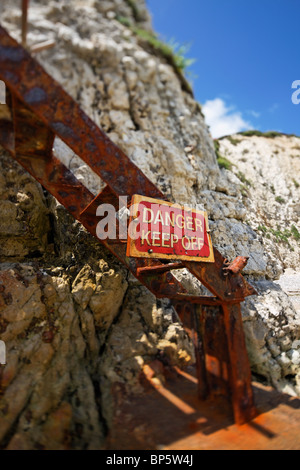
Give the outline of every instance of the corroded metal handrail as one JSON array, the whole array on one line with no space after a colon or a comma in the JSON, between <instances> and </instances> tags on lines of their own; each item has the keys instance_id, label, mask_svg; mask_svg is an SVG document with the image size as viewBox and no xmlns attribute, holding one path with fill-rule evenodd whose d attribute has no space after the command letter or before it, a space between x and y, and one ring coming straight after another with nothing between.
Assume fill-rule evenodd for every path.
<instances>
[{"instance_id":1,"label":"corroded metal handrail","mask_svg":"<svg viewBox=\"0 0 300 470\"><path fill-rule=\"evenodd\" d=\"M0 144L76 218L95 238L98 219L95 212L100 204L109 203L118 209L118 196L131 196L138 194L164 200L165 196L143 173L105 134L82 110L79 106L24 48L20 45L0 25L0 78L6 83L13 121L0 120ZM214 297L190 297L181 284L170 272L173 266L167 269L159 259L127 258L125 245L122 240L99 240L158 298L169 297L186 327L191 333L196 351L199 386L199 397L204 398L214 387L218 387L231 396L235 420L238 424L250 420L255 413L251 383L251 374L243 334L240 304L247 296L257 293L240 273L241 269L246 263L246 258L240 259L230 264L214 247L214 263L183 261L181 266L186 268L209 289ZM107 185L96 198L53 154L52 150L55 135L63 140ZM203 325L199 328L194 303L218 308L219 314L214 316L214 328L211 327L211 314L205 309L202 313ZM214 347L215 360L211 360L213 351L206 352L212 342Z\"/></svg>"}]
</instances>

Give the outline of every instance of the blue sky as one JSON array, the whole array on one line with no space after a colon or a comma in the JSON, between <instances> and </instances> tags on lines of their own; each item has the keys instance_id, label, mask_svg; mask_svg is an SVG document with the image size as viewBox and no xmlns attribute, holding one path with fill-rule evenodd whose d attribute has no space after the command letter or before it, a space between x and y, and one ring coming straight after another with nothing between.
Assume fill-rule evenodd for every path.
<instances>
[{"instance_id":1,"label":"blue sky","mask_svg":"<svg viewBox=\"0 0 300 470\"><path fill-rule=\"evenodd\" d=\"M201 103L213 136L217 137L247 129L257 129L262 131L273 130L290 134L300 135L300 104L296 105L292 103L292 83L300 78L300 0L145 0L152 15L154 28L161 38L168 41L173 39L180 44L191 44L187 56L196 59L195 63L189 67L196 99Z\"/></svg>"}]
</instances>

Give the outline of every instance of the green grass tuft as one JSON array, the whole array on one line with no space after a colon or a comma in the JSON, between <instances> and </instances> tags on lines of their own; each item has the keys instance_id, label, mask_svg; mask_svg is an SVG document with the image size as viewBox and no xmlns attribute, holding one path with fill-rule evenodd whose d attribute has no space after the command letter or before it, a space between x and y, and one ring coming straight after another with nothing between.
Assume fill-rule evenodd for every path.
<instances>
[{"instance_id":1,"label":"green grass tuft","mask_svg":"<svg viewBox=\"0 0 300 470\"><path fill-rule=\"evenodd\" d=\"M299 183L294 179L292 180L296 188L299 188L300 184L299 186Z\"/></svg>"},{"instance_id":2,"label":"green grass tuft","mask_svg":"<svg viewBox=\"0 0 300 470\"><path fill-rule=\"evenodd\" d=\"M248 186L252 186L252 185L251 181L247 179L243 172L239 171L236 175L242 182Z\"/></svg>"},{"instance_id":3,"label":"green grass tuft","mask_svg":"<svg viewBox=\"0 0 300 470\"><path fill-rule=\"evenodd\" d=\"M223 168L227 170L231 170L233 165L228 159L220 154L220 143L216 140L214 140L215 154L216 152L217 161L219 168Z\"/></svg>"},{"instance_id":4,"label":"green grass tuft","mask_svg":"<svg viewBox=\"0 0 300 470\"><path fill-rule=\"evenodd\" d=\"M258 130L246 130L248 131L243 131L238 133L238 135L249 136L247 137L256 136L261 137L274 138L280 136L297 137L299 137L294 134L287 134L275 131L272 131L262 132Z\"/></svg>"},{"instance_id":5,"label":"green grass tuft","mask_svg":"<svg viewBox=\"0 0 300 470\"><path fill-rule=\"evenodd\" d=\"M186 58L190 45L180 45L172 40L168 43L163 41L156 35L150 32L140 28L132 27L133 32L142 39L148 42L155 50L159 52L173 63L176 69L183 71L195 62L195 59Z\"/></svg>"},{"instance_id":6,"label":"green grass tuft","mask_svg":"<svg viewBox=\"0 0 300 470\"><path fill-rule=\"evenodd\" d=\"M282 242L286 243L291 247L289 240L292 236L296 241L300 241L300 234L296 227L293 224L290 229L291 230L286 229L282 232L277 226L277 230L271 228L267 228L267 227L263 225L259 225L256 230L263 232L264 235L269 239L270 239L272 234L275 238L275 242Z\"/></svg>"},{"instance_id":7,"label":"green grass tuft","mask_svg":"<svg viewBox=\"0 0 300 470\"><path fill-rule=\"evenodd\" d=\"M178 72L183 72L195 62L195 59L189 58L185 56L189 52L190 45L181 45L173 40L169 42L165 42L159 38L156 34L133 25L129 18L123 16L117 15L115 19L123 25L127 27L138 37L149 44L154 50L165 57L174 67Z\"/></svg>"},{"instance_id":8,"label":"green grass tuft","mask_svg":"<svg viewBox=\"0 0 300 470\"><path fill-rule=\"evenodd\" d=\"M240 139L236 139L231 136L228 136L227 138L230 142L231 144L235 146L239 144L241 141Z\"/></svg>"},{"instance_id":9,"label":"green grass tuft","mask_svg":"<svg viewBox=\"0 0 300 470\"><path fill-rule=\"evenodd\" d=\"M128 17L120 16L122 15L117 15L116 18L116 20L120 22L123 25L127 27L131 28L132 24L129 18Z\"/></svg>"},{"instance_id":10,"label":"green grass tuft","mask_svg":"<svg viewBox=\"0 0 300 470\"><path fill-rule=\"evenodd\" d=\"M223 168L227 170L231 170L232 168L232 163L225 157L220 156L220 157L217 158L217 162L220 168Z\"/></svg>"},{"instance_id":11,"label":"green grass tuft","mask_svg":"<svg viewBox=\"0 0 300 470\"><path fill-rule=\"evenodd\" d=\"M291 232L296 241L299 241L300 239L300 234L296 227L293 225L292 224L291 231Z\"/></svg>"},{"instance_id":12,"label":"green grass tuft","mask_svg":"<svg viewBox=\"0 0 300 470\"><path fill-rule=\"evenodd\" d=\"M137 5L135 0L125 0L129 7L131 8L133 16L137 22L139 19L140 13Z\"/></svg>"}]
</instances>

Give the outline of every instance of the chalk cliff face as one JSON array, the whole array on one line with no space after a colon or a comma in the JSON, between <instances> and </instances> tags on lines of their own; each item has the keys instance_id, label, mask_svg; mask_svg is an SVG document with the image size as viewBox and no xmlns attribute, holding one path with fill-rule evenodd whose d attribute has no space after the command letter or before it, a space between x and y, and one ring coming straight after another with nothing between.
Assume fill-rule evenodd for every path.
<instances>
[{"instance_id":1,"label":"chalk cliff face","mask_svg":"<svg viewBox=\"0 0 300 470\"><path fill-rule=\"evenodd\" d=\"M220 163L228 169L221 170L231 175L239 186L243 204L247 211L246 222L256 233L259 241L263 243L265 251L268 255L270 265L274 266L273 275L266 271L266 281L258 281L258 290L261 294L257 299L251 298L247 299L244 306L244 323L249 355L253 370L264 377L268 377L275 386L292 394L296 392L299 396L299 337L298 339L300 313L299 304L300 283L299 268L300 239L299 228L299 213L300 187L299 183L300 167L300 137L272 133L263 134L250 131L243 134L229 136L219 140L216 145ZM287 299L279 293L281 285L289 295L292 302L292 309ZM281 276L275 284L267 280ZM288 376L290 380L283 379Z\"/></svg>"},{"instance_id":2,"label":"chalk cliff face","mask_svg":"<svg viewBox=\"0 0 300 470\"><path fill-rule=\"evenodd\" d=\"M236 182L240 185L243 203L247 210L246 222L250 225L263 240L266 251L277 262L278 270L295 269L299 268L299 241L300 237L299 230L300 204L300 137L290 136L273 133L262 134L250 131L242 135L236 135L221 139L219 143L219 153L227 158L230 169L236 178Z\"/></svg>"},{"instance_id":3,"label":"chalk cliff face","mask_svg":"<svg viewBox=\"0 0 300 470\"><path fill-rule=\"evenodd\" d=\"M179 203L200 204L208 211L213 242L229 260L238 255L250 256L245 272L261 294L246 301L243 310L245 330L252 370L277 387L300 395L300 319L285 293L273 282L287 267L296 269L298 252L296 232L299 197L295 172L298 151L285 150L299 145L300 139L279 137L267 141L237 136L238 145L226 139L220 141L220 150L233 164L231 171L219 168L214 146L199 105L194 99L184 78L162 48L155 49L145 32L151 31L151 21L143 0L32 1L29 13L28 45L50 39L56 40L53 48L36 54L36 58L46 69L80 104L84 110L171 200ZM143 287L49 195L1 149L0 198L0 282L4 287L0 295L0 337L7 345L7 365L2 370L0 394L0 443L3 448L101 448L113 411L112 388L117 382L138 393L140 389L138 375L144 364L159 356L174 364L185 365L193 360L193 347L167 300L159 302ZM96 195L104 184L57 138L54 152ZM20 17L19 0L2 2L1 22L16 39L20 38ZM194 293L202 288L185 273L179 277ZM282 233L288 229L292 234L286 242L273 232L279 220ZM282 178L270 177L273 159L281 166ZM280 195L288 204L276 200ZM270 205L268 194L273 198Z\"/></svg>"}]
</instances>

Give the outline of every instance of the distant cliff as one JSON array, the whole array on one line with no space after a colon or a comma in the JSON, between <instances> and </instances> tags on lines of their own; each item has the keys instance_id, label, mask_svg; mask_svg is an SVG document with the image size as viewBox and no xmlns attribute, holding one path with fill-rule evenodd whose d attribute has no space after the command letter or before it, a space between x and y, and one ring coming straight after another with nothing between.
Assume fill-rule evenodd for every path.
<instances>
[{"instance_id":1,"label":"distant cliff","mask_svg":"<svg viewBox=\"0 0 300 470\"><path fill-rule=\"evenodd\" d=\"M299 224L300 216L300 137L292 136L271 132L263 134L256 131L248 131L241 134L225 137L219 140L217 146L219 157L220 165L230 170L239 185L243 203L247 210L246 221L262 240L268 255L275 261L278 274L287 268L300 269L300 228Z\"/></svg>"}]
</instances>

